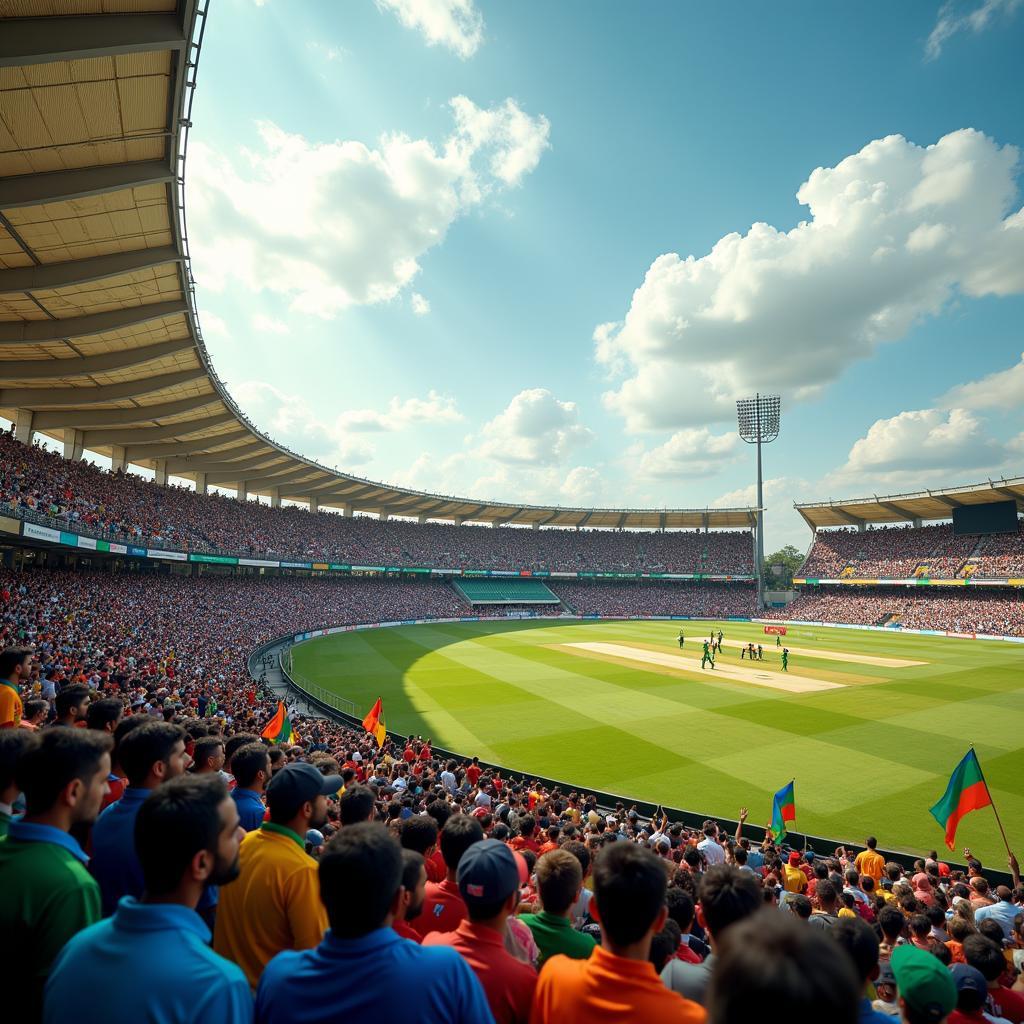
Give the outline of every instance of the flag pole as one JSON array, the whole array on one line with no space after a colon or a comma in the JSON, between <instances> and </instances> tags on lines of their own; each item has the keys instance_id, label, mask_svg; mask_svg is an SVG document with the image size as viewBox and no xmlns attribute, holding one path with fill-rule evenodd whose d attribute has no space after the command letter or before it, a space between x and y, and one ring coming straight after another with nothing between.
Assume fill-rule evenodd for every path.
<instances>
[{"instance_id":1,"label":"flag pole","mask_svg":"<svg viewBox=\"0 0 1024 1024\"><path fill-rule=\"evenodd\" d=\"M980 774L985 782L986 790L988 794L990 803L1007 853L1009 858L1013 856L1006 834L995 804L991 789L988 782L975 751L975 757L977 761ZM974 751L973 743L970 750Z\"/></svg>"}]
</instances>

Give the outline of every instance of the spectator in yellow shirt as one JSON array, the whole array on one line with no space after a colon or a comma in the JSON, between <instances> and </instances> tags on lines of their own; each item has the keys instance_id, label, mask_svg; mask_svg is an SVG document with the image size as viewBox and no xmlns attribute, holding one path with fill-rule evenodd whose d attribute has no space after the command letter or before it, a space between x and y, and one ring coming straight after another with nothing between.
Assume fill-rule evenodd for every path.
<instances>
[{"instance_id":1,"label":"spectator in yellow shirt","mask_svg":"<svg viewBox=\"0 0 1024 1024\"><path fill-rule=\"evenodd\" d=\"M11 647L0 652L0 728L16 728L20 725L23 709L20 686L28 681L31 671L33 653L31 649L26 647Z\"/></svg>"},{"instance_id":2,"label":"spectator in yellow shirt","mask_svg":"<svg viewBox=\"0 0 1024 1024\"><path fill-rule=\"evenodd\" d=\"M327 820L327 796L336 794L341 785L340 776L324 776L310 764L298 762L287 765L273 776L266 790L270 819L245 837L240 848L240 878L224 890L218 906L213 945L216 952L240 965L254 989L268 961L282 950L302 950L318 946L327 928L326 913L320 899L317 862L305 852L304 837L310 828L320 828Z\"/></svg>"},{"instance_id":3,"label":"spectator in yellow shirt","mask_svg":"<svg viewBox=\"0 0 1024 1024\"><path fill-rule=\"evenodd\" d=\"M796 851L791 851L787 863L783 865L782 878L784 888L787 892L799 894L805 893L808 887L808 878L800 866L801 855Z\"/></svg>"}]
</instances>

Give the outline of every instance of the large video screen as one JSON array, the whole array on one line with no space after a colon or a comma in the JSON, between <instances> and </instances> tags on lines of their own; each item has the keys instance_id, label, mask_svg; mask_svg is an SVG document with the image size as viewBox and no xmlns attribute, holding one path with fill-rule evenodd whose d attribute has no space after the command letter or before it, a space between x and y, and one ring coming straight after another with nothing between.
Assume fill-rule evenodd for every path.
<instances>
[{"instance_id":1,"label":"large video screen","mask_svg":"<svg viewBox=\"0 0 1024 1024\"><path fill-rule=\"evenodd\" d=\"M988 503L962 506L953 510L954 535L966 535L1016 532L1017 528L1017 506L1015 501L1008 500Z\"/></svg>"}]
</instances>

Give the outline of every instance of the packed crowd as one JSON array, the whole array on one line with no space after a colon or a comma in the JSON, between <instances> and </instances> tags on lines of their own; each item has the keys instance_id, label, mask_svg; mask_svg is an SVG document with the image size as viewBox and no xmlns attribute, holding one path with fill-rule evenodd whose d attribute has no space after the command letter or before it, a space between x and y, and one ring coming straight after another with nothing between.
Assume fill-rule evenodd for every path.
<instances>
[{"instance_id":1,"label":"packed crowd","mask_svg":"<svg viewBox=\"0 0 1024 1024\"><path fill-rule=\"evenodd\" d=\"M673 615L716 618L749 617L755 612L755 590L752 584L707 582L674 584L640 582L632 583L592 583L561 581L549 585L570 609L582 615L595 614L610 617L626 617L634 615Z\"/></svg>"},{"instance_id":2,"label":"packed crowd","mask_svg":"<svg viewBox=\"0 0 1024 1024\"><path fill-rule=\"evenodd\" d=\"M845 574L860 577L912 578L917 575L948 579L971 575L981 578L1003 578L1024 573L1024 529L1020 525L1016 533L956 536L950 523L919 527L901 526L870 527L862 532L848 529L822 530L816 533L814 543L801 571L804 576L820 578L837 578Z\"/></svg>"},{"instance_id":3,"label":"packed crowd","mask_svg":"<svg viewBox=\"0 0 1024 1024\"><path fill-rule=\"evenodd\" d=\"M752 574L752 542L750 532L634 531L497 528L388 520L323 512L312 514L303 506L272 508L255 501L242 502L219 494L201 495L184 487L162 486L133 474L109 473L85 461L68 461L41 446L25 447L7 433L0 433L0 507L24 510L52 520L55 526L125 543L182 550L373 566L418 566L565 571L606 571Z\"/></svg>"},{"instance_id":4,"label":"packed crowd","mask_svg":"<svg viewBox=\"0 0 1024 1024\"><path fill-rule=\"evenodd\" d=\"M795 601L783 609L767 610L761 616L770 618L869 625L898 625L906 628L937 630L961 633L980 633L999 636L1024 636L1024 599L1019 591L957 588L946 590L893 587L848 588L841 585L801 591Z\"/></svg>"},{"instance_id":5,"label":"packed crowd","mask_svg":"<svg viewBox=\"0 0 1024 1024\"><path fill-rule=\"evenodd\" d=\"M424 737L375 739L362 730L295 716L291 742L271 744L258 736L269 709L248 679L229 693L215 683L195 691L169 663L154 667L147 655L91 677L62 679L51 697L42 684L56 676L42 636L38 647L6 647L0 657L0 952L20 1022L116 1024L148 1020L179 1024L311 1024L326 1020L372 1019L387 1024L560 1024L564 1022L745 1022L777 1012L792 1024L1024 1022L1024 892L1015 858L1009 858L1013 887L993 886L968 850L966 871L940 863L935 850L909 867L885 860L871 836L860 853L842 846L822 856L744 835L745 809L734 833L709 820L698 830L627 806L599 807L595 796L506 775L472 762L438 757Z\"/></svg>"}]
</instances>

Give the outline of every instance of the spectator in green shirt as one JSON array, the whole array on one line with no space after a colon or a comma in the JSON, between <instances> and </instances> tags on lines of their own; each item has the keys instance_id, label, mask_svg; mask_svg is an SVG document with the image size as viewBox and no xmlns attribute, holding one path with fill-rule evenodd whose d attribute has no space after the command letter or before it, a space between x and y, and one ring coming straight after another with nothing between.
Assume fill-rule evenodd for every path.
<instances>
[{"instance_id":1,"label":"spectator in green shirt","mask_svg":"<svg viewBox=\"0 0 1024 1024\"><path fill-rule=\"evenodd\" d=\"M25 818L11 822L7 836L0 840L0 878L4 879L3 898L0 902L0 957L6 976L24 985L24 1010L19 1019L28 1022L40 1019L42 991L54 960L71 937L100 918L99 887L86 868L88 857L70 833L74 827L94 823L109 785L111 737L108 733L82 729L54 728L42 732L38 741L18 759L15 778L26 800Z\"/></svg>"},{"instance_id":2,"label":"spectator in green shirt","mask_svg":"<svg viewBox=\"0 0 1024 1024\"><path fill-rule=\"evenodd\" d=\"M542 964L554 954L563 954L574 959L588 959L596 944L593 938L574 929L571 918L571 910L582 890L582 872L580 861L567 850L559 848L548 852L541 856L536 865L537 886L542 909L539 913L521 915L521 919L530 928L539 950L538 966Z\"/></svg>"}]
</instances>

